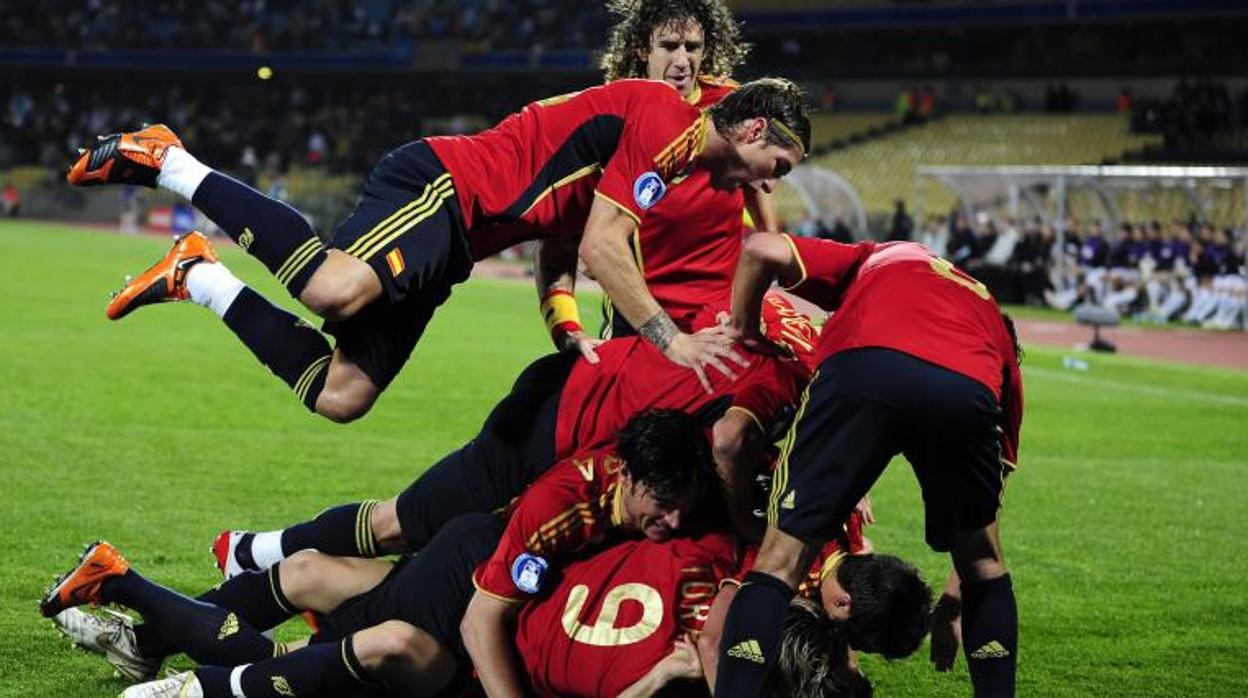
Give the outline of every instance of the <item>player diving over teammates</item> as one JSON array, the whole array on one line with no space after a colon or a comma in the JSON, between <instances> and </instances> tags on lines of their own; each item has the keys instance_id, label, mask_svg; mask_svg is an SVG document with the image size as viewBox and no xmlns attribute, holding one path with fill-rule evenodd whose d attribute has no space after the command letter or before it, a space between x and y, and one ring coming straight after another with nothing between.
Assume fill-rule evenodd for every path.
<instances>
[{"instance_id":1,"label":"player diving over teammates","mask_svg":"<svg viewBox=\"0 0 1248 698\"><path fill-rule=\"evenodd\" d=\"M324 330L338 339L335 348L320 333L243 285L220 261L204 236L194 233L179 240L164 259L128 283L110 302L107 315L116 319L149 302L188 299L212 309L264 365L285 381L308 408L338 422L363 416L407 360L433 314L477 261L525 240L540 240L539 263L552 291L567 283L578 254L609 296L616 310L673 363L690 368L705 382L707 365L731 377L740 358L717 326L692 334L681 330L648 292L628 240L673 180L705 170L711 186L725 192L749 186L765 191L800 162L810 144L810 124L801 90L785 80L764 78L741 86L703 112L668 84L644 80L624 80L533 103L480 135L425 138L394 149L370 173L356 209L337 227L327 248L300 212L198 162L170 129L160 125L107 137L80 157L67 176L76 185L124 183L164 188L188 199L253 256L257 257L306 308L326 320ZM546 305L556 320L567 303L551 297ZM572 341L588 352L592 343Z\"/></svg>"},{"instance_id":2,"label":"player diving over teammates","mask_svg":"<svg viewBox=\"0 0 1248 698\"><path fill-rule=\"evenodd\" d=\"M557 464L520 498L505 521L491 514L466 515L450 521L418 555L398 563L339 558L305 550L265 572L241 573L194 601L144 579L106 542L91 547L79 564L46 597L40 609L47 615L79 613L77 642L104 650L114 664L136 679L153 675L165 655L184 651L202 665L193 672L131 688L126 696L204 696L349 695L365 690L369 682L425 696L462 683L472 665L490 695L519 695L525 686L541 695L648 695L674 679L700 677L698 651L681 637L715 616L716 583L729 577L737 562L735 538L697 524L725 520L703 507L716 507L709 445L697 420L679 411L658 411L636 416L622 430L618 447L585 452ZM856 598L848 629L914 649L922 639L930 592L912 569L887 556L845 557L834 552L815 565L817 599L830 600L843 616ZM812 602L790 615L776 695L860 695L867 682L847 666L846 637ZM278 649L259 632L306 608L326 614L310 644ZM72 606L116 601L142 612L145 623L133 628L117 620L108 632L89 633L92 623ZM483 625L477 607L484 601L509 607L515 627ZM910 587L910 599L883 598L881 577ZM901 638L892 623L907 602L912 636ZM814 655L822 668L796 662ZM586 546L608 545L587 558ZM572 505L574 520L559 516ZM625 600L637 604L625 614Z\"/></svg>"}]
</instances>

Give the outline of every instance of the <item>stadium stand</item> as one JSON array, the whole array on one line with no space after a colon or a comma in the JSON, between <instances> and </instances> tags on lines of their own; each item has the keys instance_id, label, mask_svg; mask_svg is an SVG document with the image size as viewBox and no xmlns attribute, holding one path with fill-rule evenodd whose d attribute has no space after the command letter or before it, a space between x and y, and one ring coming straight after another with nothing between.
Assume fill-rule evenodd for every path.
<instances>
[{"instance_id":1,"label":"stadium stand","mask_svg":"<svg viewBox=\"0 0 1248 698\"><path fill-rule=\"evenodd\" d=\"M1029 114L1011 115L952 114L941 119L835 151L814 159L815 163L839 173L859 191L869 212L879 214L891 211L896 200L914 201L915 195L915 171L919 164L1003 165L1010 164L1097 164L1161 139L1155 136L1130 134L1125 118L1113 114L1043 115ZM926 210L948 210L956 203L953 194L947 191L924 192Z\"/></svg>"}]
</instances>

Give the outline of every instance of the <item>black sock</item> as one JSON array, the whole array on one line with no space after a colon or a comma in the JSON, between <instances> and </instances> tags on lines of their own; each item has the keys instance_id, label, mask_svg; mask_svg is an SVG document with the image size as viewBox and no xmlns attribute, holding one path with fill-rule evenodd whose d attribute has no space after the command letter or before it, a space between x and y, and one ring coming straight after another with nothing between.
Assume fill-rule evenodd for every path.
<instances>
[{"instance_id":1,"label":"black sock","mask_svg":"<svg viewBox=\"0 0 1248 698\"><path fill-rule=\"evenodd\" d=\"M239 619L256 629L262 631L275 627L301 611L281 592L280 565L275 565L264 571L250 571L239 574L200 596L198 600L224 608L237 614Z\"/></svg>"},{"instance_id":2,"label":"black sock","mask_svg":"<svg viewBox=\"0 0 1248 698\"><path fill-rule=\"evenodd\" d=\"M106 580L100 588L106 601L122 604L141 613L146 625L175 651L184 652L198 662L231 665L272 657L273 643L225 608L195 600L149 581L131 569L126 574Z\"/></svg>"},{"instance_id":3,"label":"black sock","mask_svg":"<svg viewBox=\"0 0 1248 698\"><path fill-rule=\"evenodd\" d=\"M351 695L371 681L355 655L351 636L339 642L309 645L294 652L254 663L242 669L239 678L241 692L248 698L281 698L285 696L334 696ZM205 698L233 698L234 694L230 688L230 677L234 669L215 666L204 666L196 669L195 673L201 684Z\"/></svg>"},{"instance_id":4,"label":"black sock","mask_svg":"<svg viewBox=\"0 0 1248 698\"><path fill-rule=\"evenodd\" d=\"M279 568L274 565L271 591L267 571L245 573L199 595L195 600L234 611L247 624L261 631L273 627L299 612L295 610L278 612L277 606L292 609L296 607L281 593ZM152 625L147 623L136 623L133 629L139 654L148 658L166 657L178 652L177 648L166 642ZM260 600L264 595L273 600L272 605ZM231 584L241 578L245 580Z\"/></svg>"},{"instance_id":5,"label":"black sock","mask_svg":"<svg viewBox=\"0 0 1248 698\"><path fill-rule=\"evenodd\" d=\"M294 297L298 298L312 274L326 258L325 247L303 215L283 202L270 198L242 183L218 172L211 172L195 191L192 202L244 249L265 264Z\"/></svg>"},{"instance_id":6,"label":"black sock","mask_svg":"<svg viewBox=\"0 0 1248 698\"><path fill-rule=\"evenodd\" d=\"M963 642L975 696L1013 696L1015 687L1018 626L1017 608L1009 574L984 582L962 583L962 624Z\"/></svg>"},{"instance_id":7,"label":"black sock","mask_svg":"<svg viewBox=\"0 0 1248 698\"><path fill-rule=\"evenodd\" d=\"M752 570L746 575L725 619L719 651L718 673L714 692L714 696L762 696L770 669L775 666L781 643L782 630L789 602L793 594L792 590L776 577Z\"/></svg>"},{"instance_id":8,"label":"black sock","mask_svg":"<svg viewBox=\"0 0 1248 698\"><path fill-rule=\"evenodd\" d=\"M371 525L371 515L378 503L375 499L359 503L345 504L325 510L312 520L283 529L281 540L283 555L288 556L305 549L315 549L328 555L371 558L379 555Z\"/></svg>"},{"instance_id":9,"label":"black sock","mask_svg":"<svg viewBox=\"0 0 1248 698\"><path fill-rule=\"evenodd\" d=\"M323 388L332 356L331 346L323 335L300 318L276 306L249 288L243 288L222 318L225 323L265 366L293 389L300 400L310 411L315 411L316 400Z\"/></svg>"}]
</instances>

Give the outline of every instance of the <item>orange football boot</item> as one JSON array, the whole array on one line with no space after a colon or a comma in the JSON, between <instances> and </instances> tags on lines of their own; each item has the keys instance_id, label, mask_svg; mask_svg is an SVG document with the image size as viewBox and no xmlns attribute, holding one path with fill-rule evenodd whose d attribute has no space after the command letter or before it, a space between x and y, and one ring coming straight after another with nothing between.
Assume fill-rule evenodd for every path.
<instances>
[{"instance_id":1,"label":"orange football boot","mask_svg":"<svg viewBox=\"0 0 1248 698\"><path fill-rule=\"evenodd\" d=\"M123 288L113 295L106 309L107 317L116 321L138 307L152 303L187 300L189 296L185 283L187 273L192 266L202 261L217 262L219 258L206 236L196 230L176 239L171 249L161 260L137 277L128 280Z\"/></svg>"},{"instance_id":2,"label":"orange football boot","mask_svg":"<svg viewBox=\"0 0 1248 698\"><path fill-rule=\"evenodd\" d=\"M109 542L99 541L88 546L82 555L77 566L59 578L40 603L40 611L43 616L51 618L68 608L86 604L100 605L102 601L100 594L101 585L107 579L125 574L129 569L129 562Z\"/></svg>"},{"instance_id":3,"label":"orange football boot","mask_svg":"<svg viewBox=\"0 0 1248 698\"><path fill-rule=\"evenodd\" d=\"M104 184L134 184L154 188L167 151L169 147L183 147L179 138L166 126L157 124L132 132L99 137L99 143L92 149L80 149L80 156L67 174L68 183L77 186L92 186Z\"/></svg>"}]
</instances>

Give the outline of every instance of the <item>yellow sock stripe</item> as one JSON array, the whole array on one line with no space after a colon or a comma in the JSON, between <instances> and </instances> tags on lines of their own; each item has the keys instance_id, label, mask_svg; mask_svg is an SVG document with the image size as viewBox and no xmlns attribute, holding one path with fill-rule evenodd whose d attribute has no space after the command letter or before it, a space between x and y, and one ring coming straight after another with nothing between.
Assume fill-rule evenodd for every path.
<instances>
[{"instance_id":1,"label":"yellow sock stripe","mask_svg":"<svg viewBox=\"0 0 1248 698\"><path fill-rule=\"evenodd\" d=\"M384 235L395 226L399 225L411 215L424 208L441 186L451 186L449 174L440 177L427 185L419 196L379 223L343 251L357 257L360 250L371 245L374 240Z\"/></svg>"},{"instance_id":2,"label":"yellow sock stripe","mask_svg":"<svg viewBox=\"0 0 1248 698\"><path fill-rule=\"evenodd\" d=\"M322 249L323 245L318 238L313 238L306 241L291 254L279 269L275 272L275 276L284 286L300 270L304 267L313 256Z\"/></svg>"},{"instance_id":3,"label":"yellow sock stripe","mask_svg":"<svg viewBox=\"0 0 1248 698\"><path fill-rule=\"evenodd\" d=\"M274 572L277 566L269 568L267 572L267 577L269 582L270 590L275 601L280 608L289 615L295 615L300 611L297 609L292 609L284 600L283 595L278 587Z\"/></svg>"},{"instance_id":4,"label":"yellow sock stripe","mask_svg":"<svg viewBox=\"0 0 1248 698\"><path fill-rule=\"evenodd\" d=\"M376 556L375 541L371 529L371 515L378 503L377 500L365 500L361 505L357 513L356 524L356 542L357 550L362 556L371 558Z\"/></svg>"},{"instance_id":5,"label":"yellow sock stripe","mask_svg":"<svg viewBox=\"0 0 1248 698\"><path fill-rule=\"evenodd\" d=\"M445 200L454 194L453 187L448 179L445 186L435 192L435 196L428 204L405 219L398 227L387 233L366 249L357 254L358 258L366 261L375 255L400 236L437 212Z\"/></svg>"},{"instance_id":6,"label":"yellow sock stripe","mask_svg":"<svg viewBox=\"0 0 1248 698\"><path fill-rule=\"evenodd\" d=\"M305 370L294 386L294 390L300 401L304 401L311 384L319 373L324 370L331 359L333 355L326 355L319 358L312 363Z\"/></svg>"},{"instance_id":7,"label":"yellow sock stripe","mask_svg":"<svg viewBox=\"0 0 1248 698\"><path fill-rule=\"evenodd\" d=\"M769 499L768 510L768 524L774 526L778 520L779 506L783 493L786 488L789 475L789 457L795 442L799 424L805 413L809 398L811 387L820 374L816 371L811 380L803 391L799 407L785 437L776 469L772 481L772 491Z\"/></svg>"}]
</instances>

